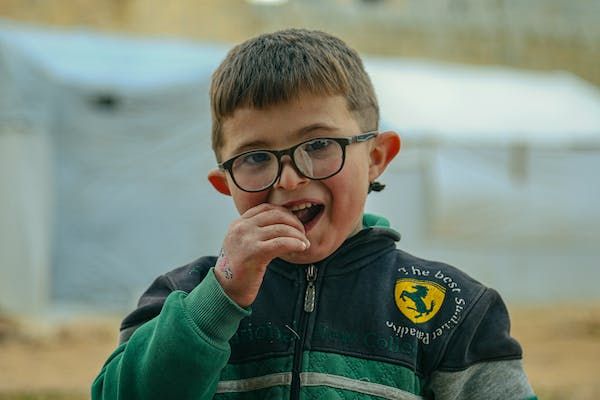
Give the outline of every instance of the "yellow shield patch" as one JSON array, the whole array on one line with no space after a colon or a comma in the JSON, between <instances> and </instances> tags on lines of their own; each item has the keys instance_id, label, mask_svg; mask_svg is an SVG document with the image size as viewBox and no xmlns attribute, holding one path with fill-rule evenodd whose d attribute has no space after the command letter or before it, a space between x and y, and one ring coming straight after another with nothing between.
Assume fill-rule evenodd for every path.
<instances>
[{"instance_id":1,"label":"yellow shield patch","mask_svg":"<svg viewBox=\"0 0 600 400\"><path fill-rule=\"evenodd\" d=\"M406 278L396 280L395 291L395 301L398 308L402 313L405 316L414 323L423 323L428 321L434 317L440 309L443 303L445 296L445 288L433 282Z\"/></svg>"}]
</instances>

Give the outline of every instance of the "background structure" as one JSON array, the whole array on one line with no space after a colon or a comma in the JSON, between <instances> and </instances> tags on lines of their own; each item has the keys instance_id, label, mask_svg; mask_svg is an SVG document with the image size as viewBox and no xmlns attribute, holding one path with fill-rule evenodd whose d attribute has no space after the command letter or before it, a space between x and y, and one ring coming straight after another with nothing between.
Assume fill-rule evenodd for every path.
<instances>
[{"instance_id":1,"label":"background structure","mask_svg":"<svg viewBox=\"0 0 600 400\"><path fill-rule=\"evenodd\" d=\"M4 0L0 5L0 15L20 21L74 27L86 26L103 30L126 32L147 35L165 35L215 41L236 42L258 33L289 26L302 26L324 29L341 36L362 52L424 58L475 64L499 64L522 68L550 70L569 70L591 82L600 83L600 68L597 61L600 57L600 2L593 0L453 0L297 0L282 1L208 0L204 1L176 0L167 3L156 0L77 0L37 1Z\"/></svg>"},{"instance_id":2,"label":"background structure","mask_svg":"<svg viewBox=\"0 0 600 400\"><path fill-rule=\"evenodd\" d=\"M206 172L215 165L209 142L208 86L210 74L232 44L255 34L291 26L319 28L341 36L362 53L382 106L382 128L396 129L403 138L403 150L384 176L385 192L370 194L367 210L385 214L403 237L399 247L422 257L447 261L501 292L513 311L515 334L524 345L534 384L545 398L593 399L600 395L594 376L600 354L600 292L595 288L600 275L597 245L600 241L600 186L596 175L600 167L600 27L599 1L449 1L315 1L199 1L110 0L4 1L0 5L0 353L0 398L47 398L84 398L90 380L114 345L117 321L131 308L142 291L160 273L218 249L229 220L236 215L229 199L214 192L206 182ZM34 363L39 369L37 382L18 378ZM70 369L73 384L61 381L56 366ZM43 352L36 362L28 357L34 347ZM83 353L94 354L91 364L80 358Z\"/></svg>"}]
</instances>

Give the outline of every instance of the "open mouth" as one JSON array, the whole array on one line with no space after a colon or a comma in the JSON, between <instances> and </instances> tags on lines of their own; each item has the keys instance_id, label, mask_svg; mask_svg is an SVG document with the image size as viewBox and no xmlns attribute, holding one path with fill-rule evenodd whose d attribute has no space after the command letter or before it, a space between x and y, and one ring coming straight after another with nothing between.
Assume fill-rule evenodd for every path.
<instances>
[{"instance_id":1,"label":"open mouth","mask_svg":"<svg viewBox=\"0 0 600 400\"><path fill-rule=\"evenodd\" d=\"M320 204L316 204L307 202L307 203L296 204L289 209L302 223L305 227L305 229L311 227L321 214L324 208L324 206Z\"/></svg>"}]
</instances>

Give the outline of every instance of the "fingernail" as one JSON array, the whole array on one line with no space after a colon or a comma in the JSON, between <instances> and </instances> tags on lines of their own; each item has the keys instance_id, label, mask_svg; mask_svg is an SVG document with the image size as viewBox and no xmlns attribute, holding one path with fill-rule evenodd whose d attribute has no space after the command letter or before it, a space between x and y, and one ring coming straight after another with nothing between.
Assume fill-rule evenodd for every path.
<instances>
[{"instance_id":1,"label":"fingernail","mask_svg":"<svg viewBox=\"0 0 600 400\"><path fill-rule=\"evenodd\" d=\"M305 248L309 248L310 246L310 242L307 240L305 243Z\"/></svg>"}]
</instances>

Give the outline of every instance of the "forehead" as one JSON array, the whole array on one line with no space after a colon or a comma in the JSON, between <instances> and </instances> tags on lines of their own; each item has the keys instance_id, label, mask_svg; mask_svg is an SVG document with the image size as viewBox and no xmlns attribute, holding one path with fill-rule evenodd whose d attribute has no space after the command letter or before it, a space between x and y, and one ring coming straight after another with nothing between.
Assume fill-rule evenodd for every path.
<instances>
[{"instance_id":1,"label":"forehead","mask_svg":"<svg viewBox=\"0 0 600 400\"><path fill-rule=\"evenodd\" d=\"M222 159L226 159L241 152L257 148L270 148L275 149L288 147L307 138L319 136L348 136L359 133L359 125L348 109L346 99L342 96L327 96L301 95L297 99L263 109L247 108L241 108L235 111L233 115L225 120L222 127L223 145L221 152Z\"/></svg>"}]
</instances>

